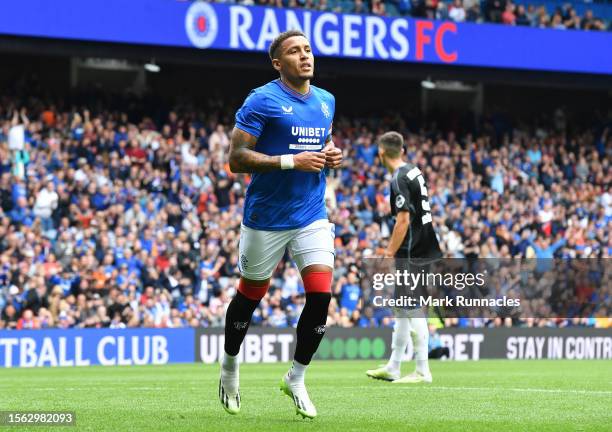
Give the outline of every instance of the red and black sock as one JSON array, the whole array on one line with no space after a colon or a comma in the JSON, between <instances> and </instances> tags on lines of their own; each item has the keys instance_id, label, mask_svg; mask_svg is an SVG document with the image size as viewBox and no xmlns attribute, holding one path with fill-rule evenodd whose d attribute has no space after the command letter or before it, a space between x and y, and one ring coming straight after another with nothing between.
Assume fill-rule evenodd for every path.
<instances>
[{"instance_id":1,"label":"red and black sock","mask_svg":"<svg viewBox=\"0 0 612 432\"><path fill-rule=\"evenodd\" d=\"M332 276L331 272L312 272L303 277L306 293L306 302L298 322L297 331L297 344L294 359L304 365L308 365L317 349L325 333L328 310L331 297L331 284Z\"/></svg>"},{"instance_id":2,"label":"red and black sock","mask_svg":"<svg viewBox=\"0 0 612 432\"><path fill-rule=\"evenodd\" d=\"M267 291L269 284L258 286L251 286L246 284L241 280L237 293L230 303L226 314L225 331L225 339L224 346L225 352L231 356L236 356L239 352L242 343L248 330L252 316L252 314Z\"/></svg>"}]
</instances>

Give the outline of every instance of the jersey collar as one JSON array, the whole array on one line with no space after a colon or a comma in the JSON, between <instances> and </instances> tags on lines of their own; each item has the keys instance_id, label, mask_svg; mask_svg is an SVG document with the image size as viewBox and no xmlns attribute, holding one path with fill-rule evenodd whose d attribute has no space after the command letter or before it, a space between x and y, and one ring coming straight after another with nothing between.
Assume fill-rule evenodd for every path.
<instances>
[{"instance_id":1,"label":"jersey collar","mask_svg":"<svg viewBox=\"0 0 612 432\"><path fill-rule=\"evenodd\" d=\"M407 164L405 161L402 165L398 166L399 167L395 169L393 173L393 176L397 175L397 174L401 168L405 167Z\"/></svg>"},{"instance_id":2,"label":"jersey collar","mask_svg":"<svg viewBox=\"0 0 612 432\"><path fill-rule=\"evenodd\" d=\"M308 93L304 94L302 94L294 90L287 85L279 78L274 81L279 85L279 87L282 89L287 93L302 100L306 100L307 99L311 96L312 92L312 87L310 86Z\"/></svg>"}]
</instances>

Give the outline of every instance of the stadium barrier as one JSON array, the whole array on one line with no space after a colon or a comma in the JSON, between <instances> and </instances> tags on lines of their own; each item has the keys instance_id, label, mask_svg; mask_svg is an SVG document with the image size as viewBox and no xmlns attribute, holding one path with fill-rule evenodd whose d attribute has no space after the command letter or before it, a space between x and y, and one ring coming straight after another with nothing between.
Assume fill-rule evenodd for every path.
<instances>
[{"instance_id":1,"label":"stadium barrier","mask_svg":"<svg viewBox=\"0 0 612 432\"><path fill-rule=\"evenodd\" d=\"M105 329L89 329L0 331L0 367L30 367L138 365L201 362L212 364L218 361L223 348L223 328L181 329L156 329L142 328L117 330ZM577 328L545 328L443 329L439 332L441 344L449 347L451 360L511 359L612 359L612 331L608 329ZM390 354L391 328L350 329L329 328L316 355L317 359L334 360L359 359L384 360ZM249 330L240 354L242 362L251 363L286 362L290 360L296 344L295 330L256 327ZM412 349L409 345L405 359L412 358Z\"/></svg>"}]
</instances>

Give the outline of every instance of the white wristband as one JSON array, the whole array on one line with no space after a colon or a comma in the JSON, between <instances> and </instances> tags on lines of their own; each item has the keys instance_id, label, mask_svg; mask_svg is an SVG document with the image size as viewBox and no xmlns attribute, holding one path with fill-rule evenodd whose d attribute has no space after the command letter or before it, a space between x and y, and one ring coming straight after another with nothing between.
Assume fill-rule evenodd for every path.
<instances>
[{"instance_id":1,"label":"white wristband","mask_svg":"<svg viewBox=\"0 0 612 432\"><path fill-rule=\"evenodd\" d=\"M293 154L284 154L286 155L281 155L281 159L280 161L282 170L293 169L294 167L294 158Z\"/></svg>"}]
</instances>

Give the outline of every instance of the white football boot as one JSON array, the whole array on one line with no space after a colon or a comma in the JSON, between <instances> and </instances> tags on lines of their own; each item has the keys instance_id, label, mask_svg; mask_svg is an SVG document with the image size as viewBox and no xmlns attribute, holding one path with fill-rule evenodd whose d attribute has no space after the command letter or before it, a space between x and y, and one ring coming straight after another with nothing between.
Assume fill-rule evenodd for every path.
<instances>
[{"instance_id":1,"label":"white football boot","mask_svg":"<svg viewBox=\"0 0 612 432\"><path fill-rule=\"evenodd\" d=\"M223 407L227 413L234 415L239 413L240 409L239 375L239 373L229 373L221 367L221 373L219 381L219 399Z\"/></svg>"},{"instance_id":2,"label":"white football boot","mask_svg":"<svg viewBox=\"0 0 612 432\"><path fill-rule=\"evenodd\" d=\"M399 371L392 370L387 365L383 365L377 369L367 370L366 375L371 378L380 380L389 381L393 381L399 379L400 375Z\"/></svg>"},{"instance_id":3,"label":"white football boot","mask_svg":"<svg viewBox=\"0 0 612 432\"><path fill-rule=\"evenodd\" d=\"M314 405L311 401L305 386L303 383L293 383L286 374L281 380L280 385L280 390L292 399L296 409L296 415L300 415L304 418L314 419L317 415L317 411Z\"/></svg>"},{"instance_id":4,"label":"white football boot","mask_svg":"<svg viewBox=\"0 0 612 432\"><path fill-rule=\"evenodd\" d=\"M432 377L431 373L423 374L416 371L402 378L397 379L392 382L394 384L412 384L425 382L424 383L432 383Z\"/></svg>"}]
</instances>

